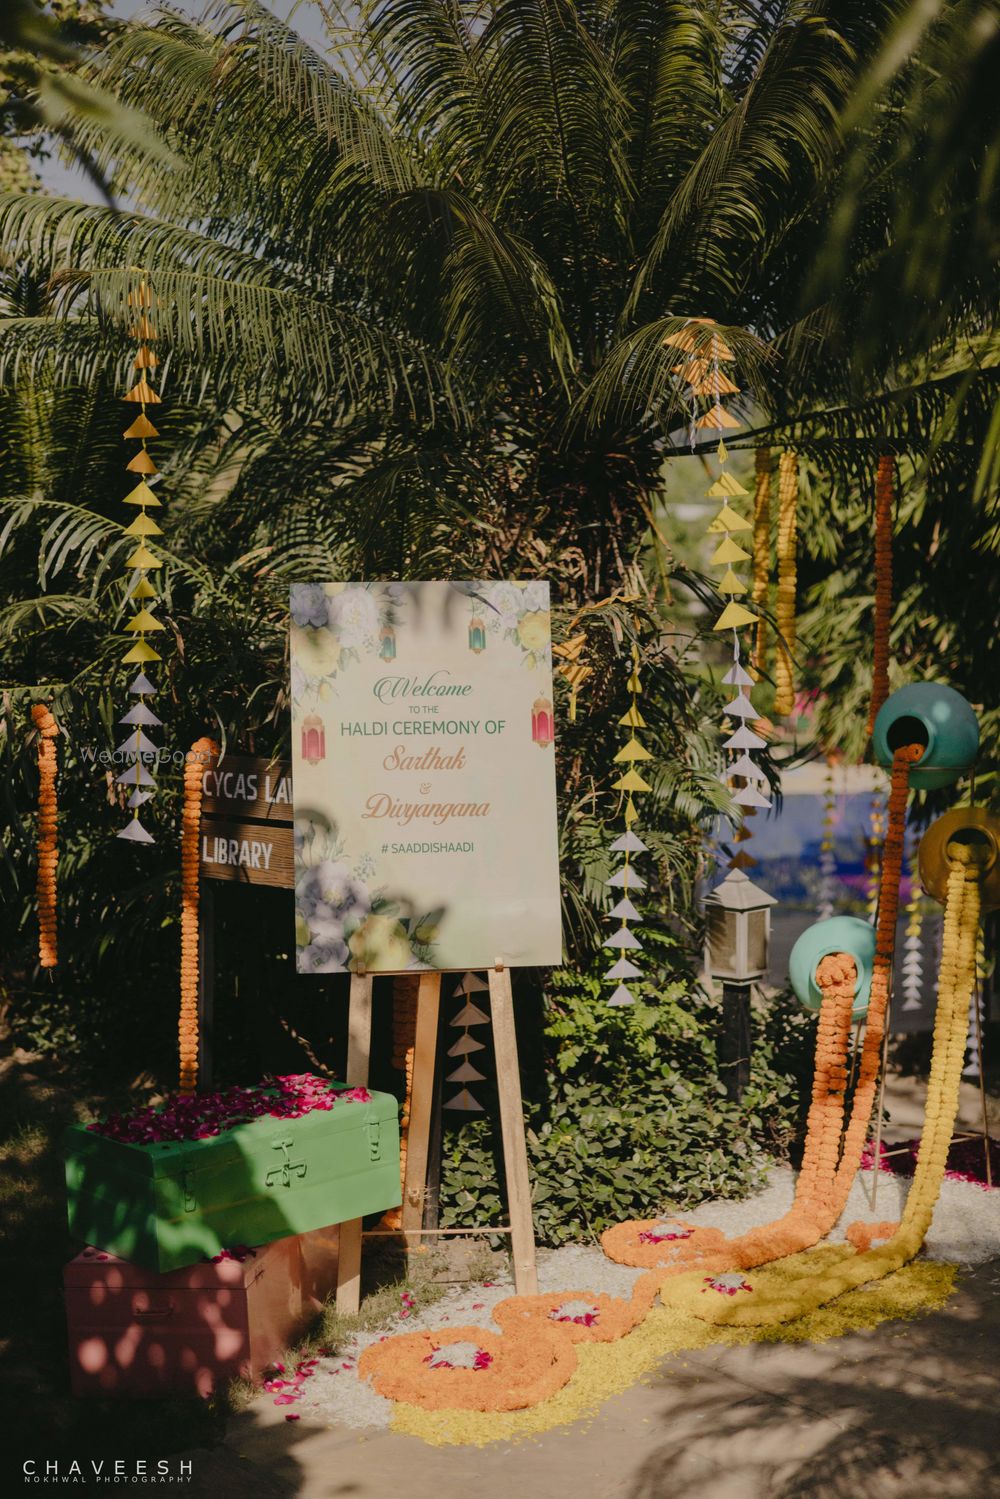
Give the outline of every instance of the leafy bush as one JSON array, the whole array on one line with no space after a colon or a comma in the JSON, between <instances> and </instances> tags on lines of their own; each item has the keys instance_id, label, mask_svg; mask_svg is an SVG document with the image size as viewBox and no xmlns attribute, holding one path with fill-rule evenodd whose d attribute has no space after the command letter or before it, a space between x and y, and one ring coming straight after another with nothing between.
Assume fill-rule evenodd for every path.
<instances>
[{"instance_id":1,"label":"leafy bush","mask_svg":"<svg viewBox=\"0 0 1000 1499\"><path fill-rule=\"evenodd\" d=\"M758 1001L755 1011L751 1082L738 1105L725 1097L714 1056L722 1006L676 970L677 953L672 951L675 975L663 974L635 1007L609 1009L598 969L582 977L564 969L553 974L541 998L539 1082L526 1105L536 1233L541 1243L552 1245L596 1235L615 1222L668 1209L685 1209L708 1197L744 1197L761 1182L764 1154L785 1152L796 1136L806 1079L811 1074L812 1022L785 996ZM443 1223L501 1223L504 1210L498 1169L499 1141L490 1119L478 1119L446 1130L441 1193ZM530 1038L522 1034L522 1060Z\"/></svg>"}]
</instances>

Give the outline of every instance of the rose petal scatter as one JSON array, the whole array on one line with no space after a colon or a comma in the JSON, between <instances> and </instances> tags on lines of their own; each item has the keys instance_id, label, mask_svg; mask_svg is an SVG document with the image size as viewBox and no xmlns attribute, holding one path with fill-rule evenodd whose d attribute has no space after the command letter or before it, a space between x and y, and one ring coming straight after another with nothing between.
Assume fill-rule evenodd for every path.
<instances>
[{"instance_id":1,"label":"rose petal scatter","mask_svg":"<svg viewBox=\"0 0 1000 1499\"><path fill-rule=\"evenodd\" d=\"M146 1144L211 1138L237 1126L265 1116L281 1119L298 1118L317 1110L327 1111L339 1104L371 1101L371 1095L364 1086L348 1088L310 1074L296 1074L267 1080L253 1087L235 1086L225 1090L195 1095L175 1094L158 1106L151 1105L126 1115L114 1114L87 1127L94 1132L126 1144Z\"/></svg>"}]
</instances>

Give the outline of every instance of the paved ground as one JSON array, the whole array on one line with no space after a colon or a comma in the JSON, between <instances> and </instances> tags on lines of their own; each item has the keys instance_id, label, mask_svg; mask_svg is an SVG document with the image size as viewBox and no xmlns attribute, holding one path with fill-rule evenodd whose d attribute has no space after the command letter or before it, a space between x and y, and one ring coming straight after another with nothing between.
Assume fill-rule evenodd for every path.
<instances>
[{"instance_id":1,"label":"paved ground","mask_svg":"<svg viewBox=\"0 0 1000 1499\"><path fill-rule=\"evenodd\" d=\"M1000 1499L1000 1424L997 1420L1000 1317L1000 1265L995 1262L963 1275L959 1290L939 1313L818 1345L721 1347L671 1357L641 1385L609 1401L594 1417L522 1445L472 1449L428 1447L414 1438L286 1423L280 1410L261 1402L232 1423L224 1445L213 1452L194 1453L194 1492L218 1499L300 1495L310 1499L509 1499L676 1499L899 1499Z\"/></svg>"}]
</instances>

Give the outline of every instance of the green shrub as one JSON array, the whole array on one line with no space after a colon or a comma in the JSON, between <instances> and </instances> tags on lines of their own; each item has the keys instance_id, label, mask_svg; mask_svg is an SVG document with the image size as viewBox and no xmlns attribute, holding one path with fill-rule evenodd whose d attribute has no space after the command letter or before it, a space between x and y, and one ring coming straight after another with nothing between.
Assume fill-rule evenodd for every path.
<instances>
[{"instance_id":1,"label":"green shrub","mask_svg":"<svg viewBox=\"0 0 1000 1499\"><path fill-rule=\"evenodd\" d=\"M795 1139L802 1110L803 1083L811 1073L812 1023L785 995L755 1002L751 1082L738 1105L727 1098L719 1080L715 1052L722 1007L685 976L670 977L669 966L636 1006L610 1009L598 973L553 972L541 998L538 1034L542 1066L531 1068L529 1024L521 1028L522 1061L535 1076L534 1096L526 1099L535 1227L540 1242L551 1245L595 1236L612 1223L669 1209L684 1209L708 1197L742 1198L760 1184L764 1154L784 1154ZM499 1139L490 1117L456 1125L446 1113L441 1196L443 1223L501 1223L504 1210L498 1175ZM676 974L678 953L661 937ZM474 1089L486 1102L485 1084ZM647 933L647 947L658 940Z\"/></svg>"}]
</instances>

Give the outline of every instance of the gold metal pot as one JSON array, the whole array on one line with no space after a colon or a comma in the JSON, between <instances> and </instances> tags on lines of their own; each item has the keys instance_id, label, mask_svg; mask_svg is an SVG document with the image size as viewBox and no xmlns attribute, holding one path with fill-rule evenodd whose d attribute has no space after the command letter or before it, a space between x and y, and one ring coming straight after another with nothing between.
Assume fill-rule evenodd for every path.
<instances>
[{"instance_id":1,"label":"gold metal pot","mask_svg":"<svg viewBox=\"0 0 1000 1499\"><path fill-rule=\"evenodd\" d=\"M958 843L978 847L981 867L981 907L983 911L1000 908L1000 818L979 807L954 808L940 817L930 826L920 841L918 852L919 875L923 889L943 904L946 897L948 878L952 860L949 856L949 844Z\"/></svg>"}]
</instances>

